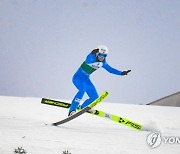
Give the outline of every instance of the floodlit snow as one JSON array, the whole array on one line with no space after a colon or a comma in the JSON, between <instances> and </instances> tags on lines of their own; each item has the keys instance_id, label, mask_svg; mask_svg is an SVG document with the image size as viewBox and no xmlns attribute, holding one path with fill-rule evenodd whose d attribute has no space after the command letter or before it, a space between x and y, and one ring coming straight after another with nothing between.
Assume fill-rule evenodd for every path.
<instances>
[{"instance_id":1,"label":"floodlit snow","mask_svg":"<svg viewBox=\"0 0 180 154\"><path fill-rule=\"evenodd\" d=\"M123 104L117 103L109 103L103 102L95 108L103 110L109 113L113 113L132 120L145 126L149 131L138 131L112 121L94 116L86 113L70 122L57 127L49 125L66 117L68 110L62 108L46 105L40 103L41 99L39 98L30 98L10 97L0 96L0 154L13 154L14 149L18 147L23 147L27 152L27 154L62 154L66 149L72 154L147 154L151 153L156 154L180 154L180 143L172 144L167 144L163 143L157 148L153 149L148 146L146 142L146 138L151 132L158 131L160 132L162 136L167 136L180 137L180 108L176 107L165 107Z\"/></svg>"}]
</instances>

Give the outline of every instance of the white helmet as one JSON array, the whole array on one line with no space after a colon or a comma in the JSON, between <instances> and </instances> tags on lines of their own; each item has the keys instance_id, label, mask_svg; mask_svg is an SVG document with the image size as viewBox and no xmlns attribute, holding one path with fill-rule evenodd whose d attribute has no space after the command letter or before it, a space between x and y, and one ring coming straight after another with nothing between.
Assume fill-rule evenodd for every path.
<instances>
[{"instance_id":1,"label":"white helmet","mask_svg":"<svg viewBox=\"0 0 180 154\"><path fill-rule=\"evenodd\" d=\"M107 56L108 52L108 48L104 45L101 45L97 46L97 49L99 49L99 53L106 54Z\"/></svg>"}]
</instances>

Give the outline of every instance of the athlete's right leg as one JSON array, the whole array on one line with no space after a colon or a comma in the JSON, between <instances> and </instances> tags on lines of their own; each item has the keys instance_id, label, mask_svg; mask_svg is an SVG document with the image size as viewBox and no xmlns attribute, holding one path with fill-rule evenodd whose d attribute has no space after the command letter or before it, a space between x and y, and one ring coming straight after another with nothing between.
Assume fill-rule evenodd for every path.
<instances>
[{"instance_id":1,"label":"athlete's right leg","mask_svg":"<svg viewBox=\"0 0 180 154\"><path fill-rule=\"evenodd\" d=\"M78 91L75 96L73 100L72 101L69 111L68 116L71 115L72 111L76 112L76 110L84 95L86 86L85 83L85 81L82 81L84 80L78 77L73 77L73 82L76 87L78 90Z\"/></svg>"}]
</instances>

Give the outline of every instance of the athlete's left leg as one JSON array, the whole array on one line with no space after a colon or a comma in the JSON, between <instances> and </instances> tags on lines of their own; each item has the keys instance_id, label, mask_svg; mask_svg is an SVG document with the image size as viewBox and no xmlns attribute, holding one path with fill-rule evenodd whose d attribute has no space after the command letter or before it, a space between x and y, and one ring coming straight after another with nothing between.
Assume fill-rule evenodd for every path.
<instances>
[{"instance_id":1,"label":"athlete's left leg","mask_svg":"<svg viewBox=\"0 0 180 154\"><path fill-rule=\"evenodd\" d=\"M98 98L98 94L96 89L92 82L90 80L89 78L86 83L86 92L89 97L90 98L85 101L84 102L81 106L82 109L86 107L87 106L96 99Z\"/></svg>"}]
</instances>

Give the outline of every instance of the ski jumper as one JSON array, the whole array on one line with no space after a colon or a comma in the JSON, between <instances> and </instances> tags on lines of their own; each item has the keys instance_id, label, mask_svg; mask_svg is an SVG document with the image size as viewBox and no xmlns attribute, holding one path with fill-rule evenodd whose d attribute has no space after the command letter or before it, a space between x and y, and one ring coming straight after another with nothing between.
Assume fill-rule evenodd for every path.
<instances>
[{"instance_id":1,"label":"ski jumper","mask_svg":"<svg viewBox=\"0 0 180 154\"><path fill-rule=\"evenodd\" d=\"M85 100L83 104L82 103L81 108L83 108L87 106L93 101L97 98L98 98L98 94L95 87L91 81L90 79L90 75L95 71L102 67L110 73L112 73L118 75L122 75L122 71L120 71L111 67L106 61L106 56L102 62L98 60L95 53L91 52L86 58L86 60L82 63L80 67L74 75L72 79L73 83L76 87L79 90L72 101L69 111L69 113L72 111L76 111L77 108L83 97L86 92L89 97L89 99Z\"/></svg>"}]
</instances>

